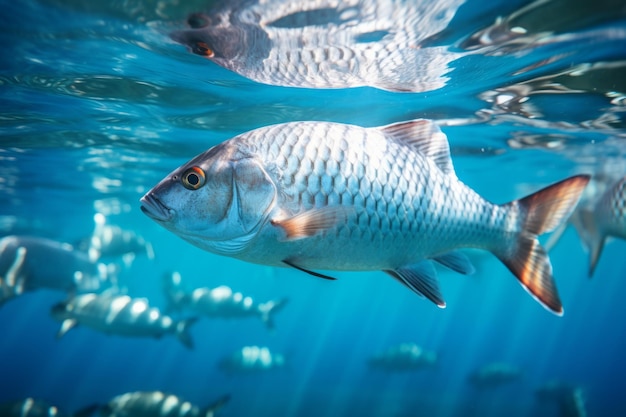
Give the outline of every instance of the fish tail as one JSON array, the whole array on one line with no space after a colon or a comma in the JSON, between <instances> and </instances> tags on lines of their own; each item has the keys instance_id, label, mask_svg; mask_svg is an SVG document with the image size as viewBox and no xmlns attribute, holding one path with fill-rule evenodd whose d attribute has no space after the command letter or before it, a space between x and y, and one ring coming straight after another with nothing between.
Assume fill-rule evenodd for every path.
<instances>
[{"instance_id":1,"label":"fish tail","mask_svg":"<svg viewBox=\"0 0 626 417\"><path fill-rule=\"evenodd\" d=\"M179 339L183 345L189 349L193 349L194 345L193 340L189 331L190 326L195 323L198 319L196 316L191 318L179 321L176 325L176 334Z\"/></svg>"},{"instance_id":2,"label":"fish tail","mask_svg":"<svg viewBox=\"0 0 626 417\"><path fill-rule=\"evenodd\" d=\"M286 297L282 299L277 301L272 300L259 305L259 310L261 314L261 318L269 330L270 329L274 329L275 325L273 320L275 313L279 311L284 307L288 300Z\"/></svg>"},{"instance_id":3,"label":"fish tail","mask_svg":"<svg viewBox=\"0 0 626 417\"><path fill-rule=\"evenodd\" d=\"M563 315L563 309L552 274L552 268L548 255L537 239L539 235L553 230L571 214L590 178L588 175L577 175L549 186L533 194L505 205L509 212L509 219L521 218L521 229L517 234L513 244L499 248L494 251L496 255L518 279L523 287L543 306L558 315Z\"/></svg>"}]
</instances>

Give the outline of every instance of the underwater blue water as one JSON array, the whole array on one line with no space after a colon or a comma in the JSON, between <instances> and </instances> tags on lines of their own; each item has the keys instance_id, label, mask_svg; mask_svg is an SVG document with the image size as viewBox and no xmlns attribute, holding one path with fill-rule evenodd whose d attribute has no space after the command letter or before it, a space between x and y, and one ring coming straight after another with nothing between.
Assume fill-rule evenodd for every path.
<instances>
[{"instance_id":1,"label":"underwater blue water","mask_svg":"<svg viewBox=\"0 0 626 417\"><path fill-rule=\"evenodd\" d=\"M0 228L1 235L28 234L74 243L93 232L95 213L105 214L107 222L140 234L154 246L154 260L139 254L130 266L122 266L119 280L132 296L149 298L152 305L165 307L162 274L177 270L189 287L225 285L261 301L287 296L289 303L275 316L276 328L270 332L258 319L201 319L190 329L196 347L189 351L175 338L126 338L79 327L57 340L58 323L50 315L50 307L67 296L62 292L39 290L22 295L0 307L0 403L27 397L43 398L69 413L129 391L162 389L202 406L227 393L232 399L219 413L224 416L558 416L558 404L536 400L535 389L557 379L582 387L588 416L626 415L626 304L626 241L617 240L607 243L592 280L588 278L588 254L571 226L549 254L566 313L560 318L543 309L492 254L470 252L477 273L469 277L439 268L440 284L448 308L440 309L379 272L335 273L338 281L324 281L294 270L249 264L201 251L156 224L140 211L139 198L167 174L202 151L240 133L273 123L301 120L330 121L375 126L421 117L437 120L448 137L458 178L492 202L505 203L579 172L616 178L626 174L626 8L622 1L572 2L557 0L541 2L467 0L459 8L446 29L429 41L461 55L450 63L445 87L419 93L398 93L366 87L326 90L264 85L242 77L193 54L169 38L168 32L184 27L188 14L208 8L208 2L145 1L2 0L0 18ZM367 367L369 357L406 341L438 353L436 367L393 374ZM220 359L245 345L265 346L286 356L287 367L263 373L227 374L216 367ZM503 16L528 30L527 37L468 54L463 42ZM468 382L468 374L491 362L506 362L522 368L524 376L509 384L481 391Z\"/></svg>"}]
</instances>

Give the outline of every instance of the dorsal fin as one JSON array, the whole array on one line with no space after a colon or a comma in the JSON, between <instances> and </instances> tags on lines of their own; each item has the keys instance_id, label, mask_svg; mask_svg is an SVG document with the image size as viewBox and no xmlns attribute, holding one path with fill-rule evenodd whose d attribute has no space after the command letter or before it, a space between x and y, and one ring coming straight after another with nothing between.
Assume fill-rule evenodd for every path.
<instances>
[{"instance_id":1,"label":"dorsal fin","mask_svg":"<svg viewBox=\"0 0 626 417\"><path fill-rule=\"evenodd\" d=\"M423 119L417 119L410 121L391 124L380 128L385 135L389 138L400 144L407 145L431 160L446 174L456 176L451 158L449 144L446 136L440 129L438 125L429 120Z\"/></svg>"}]
</instances>

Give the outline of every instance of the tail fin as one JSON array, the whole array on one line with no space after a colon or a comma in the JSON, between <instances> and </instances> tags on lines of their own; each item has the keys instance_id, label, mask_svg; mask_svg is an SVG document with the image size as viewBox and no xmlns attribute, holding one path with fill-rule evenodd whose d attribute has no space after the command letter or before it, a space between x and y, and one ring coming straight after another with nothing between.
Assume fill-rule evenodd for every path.
<instances>
[{"instance_id":1,"label":"tail fin","mask_svg":"<svg viewBox=\"0 0 626 417\"><path fill-rule=\"evenodd\" d=\"M558 315L563 315L563 309L552 274L552 269L548 255L539 243L537 236L553 230L571 214L590 178L588 175L577 175L569 178L545 188L531 195L508 204L513 213L522 217L522 229L518 235L516 243L506 248L501 248L495 252L498 257L518 279L523 287L546 308Z\"/></svg>"},{"instance_id":2,"label":"tail fin","mask_svg":"<svg viewBox=\"0 0 626 417\"><path fill-rule=\"evenodd\" d=\"M188 319L179 321L176 325L176 334L179 339L183 345L189 349L193 349L194 345L193 340L189 331L189 327L195 323L198 319L197 317L193 317Z\"/></svg>"},{"instance_id":3,"label":"tail fin","mask_svg":"<svg viewBox=\"0 0 626 417\"><path fill-rule=\"evenodd\" d=\"M201 411L200 416L207 417L214 417L216 412L224 406L230 399L230 395L226 394L218 399L213 403L206 407Z\"/></svg>"},{"instance_id":4,"label":"tail fin","mask_svg":"<svg viewBox=\"0 0 626 417\"><path fill-rule=\"evenodd\" d=\"M259 310L261 314L261 319L269 329L274 329L274 322L273 317L275 313L279 311L285 306L288 301L287 297L277 301L272 300L259 305Z\"/></svg>"}]
</instances>

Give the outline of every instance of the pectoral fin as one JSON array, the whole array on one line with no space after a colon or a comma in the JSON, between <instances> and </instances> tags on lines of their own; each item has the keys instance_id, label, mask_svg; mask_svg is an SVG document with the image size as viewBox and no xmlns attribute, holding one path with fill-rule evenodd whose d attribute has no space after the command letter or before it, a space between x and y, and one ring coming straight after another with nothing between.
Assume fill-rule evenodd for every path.
<instances>
[{"instance_id":1,"label":"pectoral fin","mask_svg":"<svg viewBox=\"0 0 626 417\"><path fill-rule=\"evenodd\" d=\"M287 240L293 240L305 238L313 236L319 233L333 228L346 220L348 215L353 209L340 206L336 207L325 207L312 209L286 219L278 220L275 219L271 221L272 225L280 227L285 231Z\"/></svg>"},{"instance_id":2,"label":"pectoral fin","mask_svg":"<svg viewBox=\"0 0 626 417\"><path fill-rule=\"evenodd\" d=\"M291 260L286 259L286 260L281 261L284 263L289 266L306 273L313 276L329 280L335 280L337 279L320 273L319 273L303 268L297 265Z\"/></svg>"},{"instance_id":3,"label":"pectoral fin","mask_svg":"<svg viewBox=\"0 0 626 417\"><path fill-rule=\"evenodd\" d=\"M445 308L446 304L442 296L438 285L438 281L435 269L430 261L423 261L416 264L405 267L398 268L394 270L386 270L384 271L418 294L427 298L441 308Z\"/></svg>"}]
</instances>

